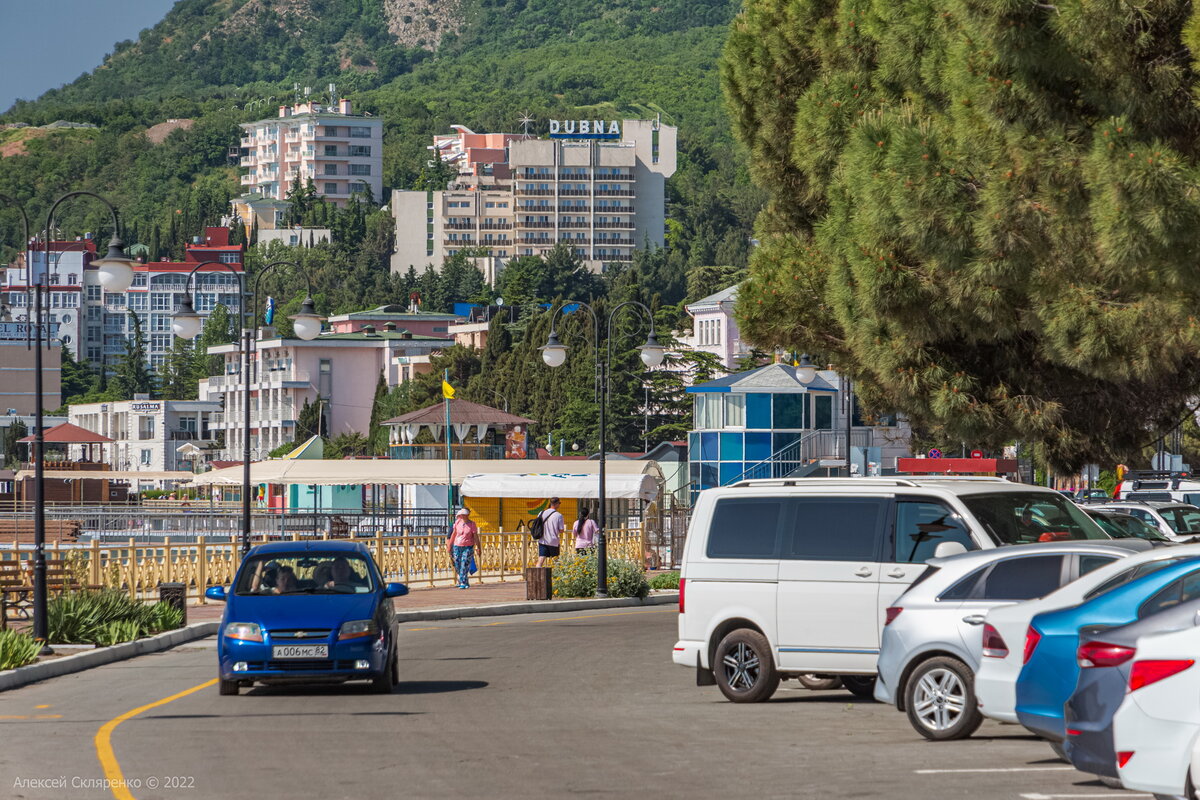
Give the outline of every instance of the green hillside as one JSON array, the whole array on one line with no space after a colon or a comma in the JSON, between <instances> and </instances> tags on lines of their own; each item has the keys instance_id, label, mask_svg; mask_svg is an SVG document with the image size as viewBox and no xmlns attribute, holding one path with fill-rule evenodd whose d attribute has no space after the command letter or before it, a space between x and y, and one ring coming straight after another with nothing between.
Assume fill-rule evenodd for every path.
<instances>
[{"instance_id":1,"label":"green hillside","mask_svg":"<svg viewBox=\"0 0 1200 800\"><path fill-rule=\"evenodd\" d=\"M726 0L620 0L598 4L576 0L221 0L180 0L164 19L116 48L95 71L34 101L21 101L0 116L0 124L48 125L59 119L98 127L0 130L0 192L20 198L35 218L63 191L89 188L117 202L133 241L158 241L163 258L177 253L202 224L214 224L240 189L228 148L238 141L237 123L274 115L278 105L292 101L297 84L323 96L330 82L361 111L385 117L384 190L411 187L419 178L430 136L457 122L479 130L516 130L523 112L539 119L585 113L661 115L680 128L680 169L669 184L671 260L681 271L714 264L745 265L751 224L761 202L732 139L722 105L716 63L737 3ZM64 210L60 226L67 235L87 229L105 234L108 223L103 209L81 202ZM18 238L15 215L0 208L0 257L9 255ZM146 129L170 119L191 119L191 129L174 131L157 145L147 138Z\"/></svg>"}]
</instances>

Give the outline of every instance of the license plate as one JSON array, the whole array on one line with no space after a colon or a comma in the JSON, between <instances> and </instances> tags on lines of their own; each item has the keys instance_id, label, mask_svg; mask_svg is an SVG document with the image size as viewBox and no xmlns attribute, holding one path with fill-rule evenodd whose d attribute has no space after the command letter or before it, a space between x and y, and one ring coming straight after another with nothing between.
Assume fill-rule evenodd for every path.
<instances>
[{"instance_id":1,"label":"license plate","mask_svg":"<svg viewBox=\"0 0 1200 800\"><path fill-rule=\"evenodd\" d=\"M322 659L328 657L328 645L285 645L283 646L273 646L272 651L272 659Z\"/></svg>"}]
</instances>

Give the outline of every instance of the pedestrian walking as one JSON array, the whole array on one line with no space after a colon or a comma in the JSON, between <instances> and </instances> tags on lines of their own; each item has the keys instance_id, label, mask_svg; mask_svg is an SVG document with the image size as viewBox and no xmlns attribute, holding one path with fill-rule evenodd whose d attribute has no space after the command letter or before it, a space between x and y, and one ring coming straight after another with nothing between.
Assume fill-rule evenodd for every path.
<instances>
[{"instance_id":1,"label":"pedestrian walking","mask_svg":"<svg viewBox=\"0 0 1200 800\"><path fill-rule=\"evenodd\" d=\"M455 522L448 540L448 544L458 579L457 588L462 589L470 588L468 580L474 558L474 550L479 541L477 525L470 518L470 511L464 507L457 511Z\"/></svg>"},{"instance_id":2,"label":"pedestrian walking","mask_svg":"<svg viewBox=\"0 0 1200 800\"><path fill-rule=\"evenodd\" d=\"M589 511L588 507L580 506L579 515L573 526L576 553L581 555L586 553L595 546L595 539L598 532L598 524L589 517Z\"/></svg>"},{"instance_id":3,"label":"pedestrian walking","mask_svg":"<svg viewBox=\"0 0 1200 800\"><path fill-rule=\"evenodd\" d=\"M539 555L536 566L541 567L545 566L546 559L557 557L560 553L561 535L565 528L565 521L562 514L558 511L561 501L559 497L552 497L549 501L549 506L539 515L543 524L543 532L539 540L538 549Z\"/></svg>"}]
</instances>

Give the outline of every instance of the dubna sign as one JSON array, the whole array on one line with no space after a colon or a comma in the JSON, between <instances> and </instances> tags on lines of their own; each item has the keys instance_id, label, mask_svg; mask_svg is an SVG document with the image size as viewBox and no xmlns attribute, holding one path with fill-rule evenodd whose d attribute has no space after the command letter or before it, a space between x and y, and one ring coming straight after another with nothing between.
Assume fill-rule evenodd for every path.
<instances>
[{"instance_id":1,"label":"dubna sign","mask_svg":"<svg viewBox=\"0 0 1200 800\"><path fill-rule=\"evenodd\" d=\"M591 120L549 120L549 132L551 138L566 139L617 139L621 137L620 126L617 121Z\"/></svg>"}]
</instances>

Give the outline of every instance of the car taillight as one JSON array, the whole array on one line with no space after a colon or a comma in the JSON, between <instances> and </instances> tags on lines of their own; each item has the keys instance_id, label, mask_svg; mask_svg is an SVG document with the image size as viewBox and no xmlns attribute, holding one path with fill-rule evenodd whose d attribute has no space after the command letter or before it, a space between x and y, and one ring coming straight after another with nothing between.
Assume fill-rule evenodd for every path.
<instances>
[{"instance_id":1,"label":"car taillight","mask_svg":"<svg viewBox=\"0 0 1200 800\"><path fill-rule=\"evenodd\" d=\"M1041 638L1041 634L1031 625L1027 631L1024 648L1023 657L1023 664L1027 664L1032 656Z\"/></svg>"},{"instance_id":2,"label":"car taillight","mask_svg":"<svg viewBox=\"0 0 1200 800\"><path fill-rule=\"evenodd\" d=\"M1071 737L1080 736L1082 732L1079 729L1067 728L1065 732L1067 736Z\"/></svg>"},{"instance_id":3,"label":"car taillight","mask_svg":"<svg viewBox=\"0 0 1200 800\"><path fill-rule=\"evenodd\" d=\"M1134 755L1134 751L1120 751L1116 753L1118 769L1126 766Z\"/></svg>"},{"instance_id":4,"label":"car taillight","mask_svg":"<svg viewBox=\"0 0 1200 800\"><path fill-rule=\"evenodd\" d=\"M1119 666L1133 658L1137 649L1103 642L1095 641L1082 644L1077 651L1077 663L1082 668L1099 668Z\"/></svg>"},{"instance_id":5,"label":"car taillight","mask_svg":"<svg viewBox=\"0 0 1200 800\"><path fill-rule=\"evenodd\" d=\"M1184 671L1194 665L1195 660L1144 660L1134 662L1129 679L1129 691L1132 692Z\"/></svg>"},{"instance_id":6,"label":"car taillight","mask_svg":"<svg viewBox=\"0 0 1200 800\"><path fill-rule=\"evenodd\" d=\"M982 642L983 646L982 653L983 657L1000 658L1006 658L1009 653L1006 643L997 629L991 625L985 623L983 633Z\"/></svg>"},{"instance_id":7,"label":"car taillight","mask_svg":"<svg viewBox=\"0 0 1200 800\"><path fill-rule=\"evenodd\" d=\"M679 583L678 612L681 614L685 612L685 584L686 582L684 578L680 578Z\"/></svg>"},{"instance_id":8,"label":"car taillight","mask_svg":"<svg viewBox=\"0 0 1200 800\"><path fill-rule=\"evenodd\" d=\"M885 612L885 620L884 625L886 626L892 623L900 614L903 610L903 607L888 607Z\"/></svg>"}]
</instances>

